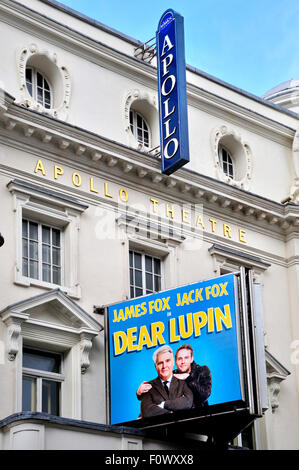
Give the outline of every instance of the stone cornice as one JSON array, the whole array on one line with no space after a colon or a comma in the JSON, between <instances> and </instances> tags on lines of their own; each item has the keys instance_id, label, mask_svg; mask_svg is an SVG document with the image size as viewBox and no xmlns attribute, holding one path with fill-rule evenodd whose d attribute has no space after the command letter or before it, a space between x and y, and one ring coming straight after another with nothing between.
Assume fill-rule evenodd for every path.
<instances>
[{"instance_id":1,"label":"stone cornice","mask_svg":"<svg viewBox=\"0 0 299 470\"><path fill-rule=\"evenodd\" d=\"M75 166L84 166L84 170L99 172L112 178L121 179L125 178L133 183L142 182L143 186L165 194L165 198L183 199L191 203L204 203L206 207L215 207L223 213L246 217L247 221L254 220L255 224L288 233L299 229L299 206L295 204L281 204L227 184L212 178L187 169L180 169L172 177L161 174L159 158L148 154L144 153L98 135L15 104L11 95L6 95L2 101L2 113L0 110L0 140L5 144L39 155L71 162Z\"/></svg>"}]
</instances>

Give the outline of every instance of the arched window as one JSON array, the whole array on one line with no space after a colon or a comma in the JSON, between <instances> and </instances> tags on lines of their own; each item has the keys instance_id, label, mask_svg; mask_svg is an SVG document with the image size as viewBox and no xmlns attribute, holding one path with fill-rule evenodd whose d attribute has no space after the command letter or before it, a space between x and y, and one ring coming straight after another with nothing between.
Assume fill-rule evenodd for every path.
<instances>
[{"instance_id":1,"label":"arched window","mask_svg":"<svg viewBox=\"0 0 299 470\"><path fill-rule=\"evenodd\" d=\"M130 112L130 125L131 131L136 139L140 143L145 147L149 147L150 145L150 136L149 127L142 115L137 112L136 111L131 109Z\"/></svg>"},{"instance_id":2,"label":"arched window","mask_svg":"<svg viewBox=\"0 0 299 470\"><path fill-rule=\"evenodd\" d=\"M40 104L45 108L50 109L52 105L52 101L51 90L50 86L46 78L38 71L34 68L28 67L26 69L26 83L29 94Z\"/></svg>"},{"instance_id":3,"label":"arched window","mask_svg":"<svg viewBox=\"0 0 299 470\"><path fill-rule=\"evenodd\" d=\"M219 158L222 169L225 174L229 177L233 179L234 177L234 167L233 160L228 150L221 146L219 148Z\"/></svg>"}]
</instances>

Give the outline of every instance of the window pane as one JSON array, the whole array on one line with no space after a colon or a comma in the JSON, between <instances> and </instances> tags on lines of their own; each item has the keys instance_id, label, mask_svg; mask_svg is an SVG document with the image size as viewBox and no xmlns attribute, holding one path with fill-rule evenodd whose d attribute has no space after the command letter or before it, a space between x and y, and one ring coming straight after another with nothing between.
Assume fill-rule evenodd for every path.
<instances>
[{"instance_id":1,"label":"window pane","mask_svg":"<svg viewBox=\"0 0 299 470\"><path fill-rule=\"evenodd\" d=\"M148 272L152 272L152 258L148 256L145 256L145 270Z\"/></svg>"},{"instance_id":2,"label":"window pane","mask_svg":"<svg viewBox=\"0 0 299 470\"><path fill-rule=\"evenodd\" d=\"M43 264L42 267L42 280L46 282L51 282L51 269L50 265L47 264Z\"/></svg>"},{"instance_id":3,"label":"window pane","mask_svg":"<svg viewBox=\"0 0 299 470\"><path fill-rule=\"evenodd\" d=\"M42 89L38 87L37 90L37 101L41 104L43 105L43 91Z\"/></svg>"},{"instance_id":4,"label":"window pane","mask_svg":"<svg viewBox=\"0 0 299 470\"><path fill-rule=\"evenodd\" d=\"M130 289L130 294L131 298L134 298L135 296L134 289L135 288L131 286Z\"/></svg>"},{"instance_id":5,"label":"window pane","mask_svg":"<svg viewBox=\"0 0 299 470\"><path fill-rule=\"evenodd\" d=\"M61 269L58 267L53 267L53 281L52 281L54 284L61 285Z\"/></svg>"},{"instance_id":6,"label":"window pane","mask_svg":"<svg viewBox=\"0 0 299 470\"><path fill-rule=\"evenodd\" d=\"M23 377L22 386L22 411L36 411L36 380L33 378L27 377Z\"/></svg>"},{"instance_id":7,"label":"window pane","mask_svg":"<svg viewBox=\"0 0 299 470\"><path fill-rule=\"evenodd\" d=\"M59 416L59 383L58 383L54 381L50 381L43 379L42 384L42 412L50 413L51 414Z\"/></svg>"},{"instance_id":8,"label":"window pane","mask_svg":"<svg viewBox=\"0 0 299 470\"><path fill-rule=\"evenodd\" d=\"M136 270L135 273L135 285L139 287L142 287L142 272Z\"/></svg>"},{"instance_id":9,"label":"window pane","mask_svg":"<svg viewBox=\"0 0 299 470\"><path fill-rule=\"evenodd\" d=\"M155 274L159 274L160 276L161 272L161 261L159 259L155 258L154 261L154 272Z\"/></svg>"},{"instance_id":10,"label":"window pane","mask_svg":"<svg viewBox=\"0 0 299 470\"><path fill-rule=\"evenodd\" d=\"M51 353L40 351L36 351L28 348L24 348L23 353L23 367L40 370L57 373L61 372L60 371L60 366L61 358L59 354Z\"/></svg>"},{"instance_id":11,"label":"window pane","mask_svg":"<svg viewBox=\"0 0 299 470\"><path fill-rule=\"evenodd\" d=\"M29 225L29 238L32 240L38 240L38 224L33 222L30 222Z\"/></svg>"},{"instance_id":12,"label":"window pane","mask_svg":"<svg viewBox=\"0 0 299 470\"><path fill-rule=\"evenodd\" d=\"M143 137L142 130L138 129L137 130L137 137L138 141L142 143L143 141Z\"/></svg>"},{"instance_id":13,"label":"window pane","mask_svg":"<svg viewBox=\"0 0 299 470\"><path fill-rule=\"evenodd\" d=\"M28 259L23 258L22 267L22 272L23 276L29 277L28 276Z\"/></svg>"},{"instance_id":14,"label":"window pane","mask_svg":"<svg viewBox=\"0 0 299 470\"><path fill-rule=\"evenodd\" d=\"M44 77L44 88L48 93L50 89L50 88L48 83L46 79Z\"/></svg>"},{"instance_id":15,"label":"window pane","mask_svg":"<svg viewBox=\"0 0 299 470\"><path fill-rule=\"evenodd\" d=\"M28 82L32 83L32 69L28 68L26 68L26 81L30 81Z\"/></svg>"},{"instance_id":16,"label":"window pane","mask_svg":"<svg viewBox=\"0 0 299 470\"><path fill-rule=\"evenodd\" d=\"M60 230L56 229L52 229L52 244L57 247L60 247Z\"/></svg>"},{"instance_id":17,"label":"window pane","mask_svg":"<svg viewBox=\"0 0 299 470\"><path fill-rule=\"evenodd\" d=\"M134 254L134 262L135 268L141 269L142 266L141 261L141 254L135 253Z\"/></svg>"},{"instance_id":18,"label":"window pane","mask_svg":"<svg viewBox=\"0 0 299 470\"><path fill-rule=\"evenodd\" d=\"M32 260L37 260L38 258L38 243L39 242L31 241L29 243L29 258L34 259Z\"/></svg>"},{"instance_id":19,"label":"window pane","mask_svg":"<svg viewBox=\"0 0 299 470\"><path fill-rule=\"evenodd\" d=\"M27 68L26 71L26 85L29 93L32 97L32 69Z\"/></svg>"},{"instance_id":20,"label":"window pane","mask_svg":"<svg viewBox=\"0 0 299 470\"><path fill-rule=\"evenodd\" d=\"M154 276L154 290L156 291L160 291L161 289L161 278L157 276Z\"/></svg>"},{"instance_id":21,"label":"window pane","mask_svg":"<svg viewBox=\"0 0 299 470\"><path fill-rule=\"evenodd\" d=\"M134 284L133 269L130 269L130 284L133 285Z\"/></svg>"},{"instance_id":22,"label":"window pane","mask_svg":"<svg viewBox=\"0 0 299 470\"><path fill-rule=\"evenodd\" d=\"M150 274L146 273L146 289L151 290L152 292L153 288L153 278L152 274Z\"/></svg>"},{"instance_id":23,"label":"window pane","mask_svg":"<svg viewBox=\"0 0 299 470\"><path fill-rule=\"evenodd\" d=\"M22 233L23 237L28 238L28 225L27 220L22 220Z\"/></svg>"},{"instance_id":24,"label":"window pane","mask_svg":"<svg viewBox=\"0 0 299 470\"><path fill-rule=\"evenodd\" d=\"M133 267L133 252L131 251L129 251L129 263L130 267Z\"/></svg>"},{"instance_id":25,"label":"window pane","mask_svg":"<svg viewBox=\"0 0 299 470\"><path fill-rule=\"evenodd\" d=\"M52 251L52 263L57 266L60 266L60 249L58 248L53 248Z\"/></svg>"},{"instance_id":26,"label":"window pane","mask_svg":"<svg viewBox=\"0 0 299 470\"><path fill-rule=\"evenodd\" d=\"M39 87L43 87L43 76L38 72L36 73L37 79L37 86Z\"/></svg>"},{"instance_id":27,"label":"window pane","mask_svg":"<svg viewBox=\"0 0 299 470\"><path fill-rule=\"evenodd\" d=\"M30 277L36 279L38 279L38 262L36 261L30 261L29 268L30 266Z\"/></svg>"},{"instance_id":28,"label":"window pane","mask_svg":"<svg viewBox=\"0 0 299 470\"><path fill-rule=\"evenodd\" d=\"M43 243L51 244L50 243L50 227L42 226L42 239Z\"/></svg>"},{"instance_id":29,"label":"window pane","mask_svg":"<svg viewBox=\"0 0 299 470\"><path fill-rule=\"evenodd\" d=\"M144 145L147 145L148 147L149 141L149 136L147 131L144 131Z\"/></svg>"},{"instance_id":30,"label":"window pane","mask_svg":"<svg viewBox=\"0 0 299 470\"><path fill-rule=\"evenodd\" d=\"M50 246L42 244L42 262L50 264L51 262L51 250Z\"/></svg>"},{"instance_id":31,"label":"window pane","mask_svg":"<svg viewBox=\"0 0 299 470\"><path fill-rule=\"evenodd\" d=\"M142 128L143 121L142 117L138 114L137 115L137 127Z\"/></svg>"},{"instance_id":32,"label":"window pane","mask_svg":"<svg viewBox=\"0 0 299 470\"><path fill-rule=\"evenodd\" d=\"M28 241L27 239L23 239L23 252L22 252L24 257L28 258Z\"/></svg>"},{"instance_id":33,"label":"window pane","mask_svg":"<svg viewBox=\"0 0 299 470\"><path fill-rule=\"evenodd\" d=\"M136 297L144 295L143 294L143 293L142 289L136 288L135 291L135 295Z\"/></svg>"}]
</instances>

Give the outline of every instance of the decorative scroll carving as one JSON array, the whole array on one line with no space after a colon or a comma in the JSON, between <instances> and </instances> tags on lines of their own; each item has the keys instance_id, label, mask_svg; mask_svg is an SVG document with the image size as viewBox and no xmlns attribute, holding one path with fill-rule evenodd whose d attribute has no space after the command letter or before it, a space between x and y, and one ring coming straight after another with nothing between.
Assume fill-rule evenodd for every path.
<instances>
[{"instance_id":1,"label":"decorative scroll carving","mask_svg":"<svg viewBox=\"0 0 299 470\"><path fill-rule=\"evenodd\" d=\"M22 322L28 318L28 315L14 312L12 312L3 317L3 321L7 327L7 346L8 358L10 361L14 361L19 351L19 340L21 332L21 328Z\"/></svg>"},{"instance_id":2,"label":"decorative scroll carving","mask_svg":"<svg viewBox=\"0 0 299 470\"><path fill-rule=\"evenodd\" d=\"M273 414L275 411L279 406L279 404L280 382L284 379L275 376L268 378L268 384L270 396L270 401Z\"/></svg>"},{"instance_id":3,"label":"decorative scroll carving","mask_svg":"<svg viewBox=\"0 0 299 470\"><path fill-rule=\"evenodd\" d=\"M272 354L271 355L267 349L265 350L266 360L267 379L270 402L273 414L279 406L279 400L280 388L281 382L285 380L290 373Z\"/></svg>"},{"instance_id":4,"label":"decorative scroll carving","mask_svg":"<svg viewBox=\"0 0 299 470\"><path fill-rule=\"evenodd\" d=\"M14 361L19 350L19 338L21 331L21 326L18 324L13 323L8 329L8 358L10 361Z\"/></svg>"},{"instance_id":5,"label":"decorative scroll carving","mask_svg":"<svg viewBox=\"0 0 299 470\"><path fill-rule=\"evenodd\" d=\"M89 355L90 351L92 348L92 341L85 336L84 335L81 339L80 344L80 352L81 356L80 359L81 369L81 373L84 374L89 367L90 365Z\"/></svg>"}]
</instances>

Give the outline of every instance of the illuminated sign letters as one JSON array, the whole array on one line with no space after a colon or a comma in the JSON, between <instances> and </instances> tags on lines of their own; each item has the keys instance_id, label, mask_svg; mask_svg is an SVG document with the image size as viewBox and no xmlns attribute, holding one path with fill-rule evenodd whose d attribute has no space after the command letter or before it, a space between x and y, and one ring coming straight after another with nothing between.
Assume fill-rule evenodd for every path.
<instances>
[{"instance_id":1,"label":"illuminated sign letters","mask_svg":"<svg viewBox=\"0 0 299 470\"><path fill-rule=\"evenodd\" d=\"M184 28L183 17L172 10L167 10L161 17L156 35L157 41L158 90L159 98L160 144L161 146L161 165L162 173L169 175L185 164L189 162L188 122L187 109L186 84L185 58L184 43Z\"/></svg>"}]
</instances>

